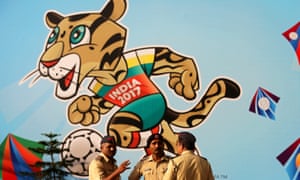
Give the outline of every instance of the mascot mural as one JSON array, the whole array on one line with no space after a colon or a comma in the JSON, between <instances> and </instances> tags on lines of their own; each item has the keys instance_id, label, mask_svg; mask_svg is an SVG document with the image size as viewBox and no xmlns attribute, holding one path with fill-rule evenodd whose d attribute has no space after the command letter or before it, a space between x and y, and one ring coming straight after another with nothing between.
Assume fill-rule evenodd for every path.
<instances>
[{"instance_id":1,"label":"mascot mural","mask_svg":"<svg viewBox=\"0 0 300 180\"><path fill-rule=\"evenodd\" d=\"M127 0L109 0L100 12L81 12L66 16L54 11L48 11L44 19L51 32L46 42L45 48L41 55L36 69L26 76L24 81L34 76L32 84L41 77L47 78L56 84L55 95L58 99L71 101L67 108L67 118L71 124L79 124L86 128L101 122L101 116L111 111L114 107L118 107L117 111L107 118L107 132L101 132L114 136L119 147L131 149L145 147L143 139L151 133L158 132L162 134L165 139L165 150L171 153L175 153L175 140L176 133L173 127L188 128L199 126L208 116L217 103L223 99L237 99L241 93L241 89L237 83L227 78L217 78L213 80L198 102L191 109L181 112L171 109L165 95L151 78L155 76L163 76L168 75L169 90L174 92L188 101L195 99L200 86L198 69L193 58L182 55L168 47L159 46L138 48L130 50L124 50L127 37L127 29L117 21L125 14L127 6ZM85 88L93 93L87 94L79 94L79 88ZM90 80L88 87L82 87L86 79Z\"/></svg>"}]
</instances>

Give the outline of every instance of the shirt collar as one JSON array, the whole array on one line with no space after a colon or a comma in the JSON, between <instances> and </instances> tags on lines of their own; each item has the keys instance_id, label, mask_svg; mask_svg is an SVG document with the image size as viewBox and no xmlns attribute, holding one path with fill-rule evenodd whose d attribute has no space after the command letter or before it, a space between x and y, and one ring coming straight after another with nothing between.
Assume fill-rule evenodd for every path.
<instances>
[{"instance_id":1,"label":"shirt collar","mask_svg":"<svg viewBox=\"0 0 300 180\"><path fill-rule=\"evenodd\" d=\"M160 161L164 161L170 159L165 155L163 155ZM152 155L149 155L148 160L149 161L154 161Z\"/></svg>"},{"instance_id":2,"label":"shirt collar","mask_svg":"<svg viewBox=\"0 0 300 180\"><path fill-rule=\"evenodd\" d=\"M191 150L185 150L180 154L184 155L182 154L193 154L195 153Z\"/></svg>"}]
</instances>

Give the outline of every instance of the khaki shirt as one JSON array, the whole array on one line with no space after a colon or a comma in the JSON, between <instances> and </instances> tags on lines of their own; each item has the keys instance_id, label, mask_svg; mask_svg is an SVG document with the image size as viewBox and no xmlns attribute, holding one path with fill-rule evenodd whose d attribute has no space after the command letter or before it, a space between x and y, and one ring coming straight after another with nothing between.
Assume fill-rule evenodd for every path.
<instances>
[{"instance_id":1,"label":"khaki shirt","mask_svg":"<svg viewBox=\"0 0 300 180\"><path fill-rule=\"evenodd\" d=\"M204 158L200 156L196 155L191 151L184 151L181 155L169 161L168 168L168 169L164 176L163 180L210 180L214 180L214 178L211 167L208 161Z\"/></svg>"},{"instance_id":2,"label":"khaki shirt","mask_svg":"<svg viewBox=\"0 0 300 180\"><path fill-rule=\"evenodd\" d=\"M167 169L167 167L169 160L172 157L167 156L163 156L161 160L157 162L153 160L152 156L150 155L149 155L140 160L131 172L128 178L130 180L138 180L142 175L144 178L144 180L162 180L162 178Z\"/></svg>"},{"instance_id":3,"label":"khaki shirt","mask_svg":"<svg viewBox=\"0 0 300 180\"><path fill-rule=\"evenodd\" d=\"M115 159L110 159L102 153L100 153L96 158L92 160L89 166L89 180L101 180L106 177L113 173L118 167ZM119 175L115 180L119 180L121 179Z\"/></svg>"}]
</instances>

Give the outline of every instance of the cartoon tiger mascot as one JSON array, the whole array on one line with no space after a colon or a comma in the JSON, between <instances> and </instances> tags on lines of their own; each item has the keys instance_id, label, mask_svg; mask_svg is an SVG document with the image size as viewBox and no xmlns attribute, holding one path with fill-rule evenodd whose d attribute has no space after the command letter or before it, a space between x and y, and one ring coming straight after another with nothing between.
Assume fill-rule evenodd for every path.
<instances>
[{"instance_id":1,"label":"cartoon tiger mascot","mask_svg":"<svg viewBox=\"0 0 300 180\"><path fill-rule=\"evenodd\" d=\"M37 80L40 76L53 80L56 84L55 94L57 98L66 100L75 99L68 106L67 115L70 123L86 126L98 123L103 115L110 111L113 107L118 106L119 110L110 117L107 126L107 133L115 137L118 146L125 148L133 148L144 147L142 138L150 133L160 132L165 137L166 150L175 154L175 147L176 133L171 127L189 128L197 126L203 122L212 110L218 101L224 98L234 99L239 97L241 92L239 85L231 80L224 78L215 79L210 85L198 103L191 109L185 112L177 112L169 108L166 99L160 90L151 79L151 76L169 75L168 85L178 95L188 100L196 99L196 92L200 87L197 68L193 59L179 54L167 47L151 47L139 48L128 51L124 51L127 29L117 22L124 15L127 4L126 0L109 0L100 12L86 12L65 16L53 11L47 13L45 21L51 32L46 43L46 47L39 60L37 69L28 75L25 80L38 72L38 76L33 81ZM87 95L79 95L78 90L82 83L86 78L92 78L89 88L94 94L93 96Z\"/></svg>"}]
</instances>

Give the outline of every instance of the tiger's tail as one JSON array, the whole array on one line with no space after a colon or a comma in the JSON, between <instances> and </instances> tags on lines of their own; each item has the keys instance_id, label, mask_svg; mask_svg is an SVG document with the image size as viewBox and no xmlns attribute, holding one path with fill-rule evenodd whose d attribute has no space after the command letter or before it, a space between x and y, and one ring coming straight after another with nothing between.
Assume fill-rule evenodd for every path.
<instances>
[{"instance_id":1,"label":"tiger's tail","mask_svg":"<svg viewBox=\"0 0 300 180\"><path fill-rule=\"evenodd\" d=\"M220 78L213 81L203 96L200 100L199 103L194 106L191 110L184 112L177 112L172 110L168 108L165 113L164 120L173 125L178 127L185 128L191 128L196 126L202 123L207 117L213 109L218 102L224 98L235 99L239 97L241 93L241 89L237 83L231 80L223 78Z\"/></svg>"}]
</instances>

